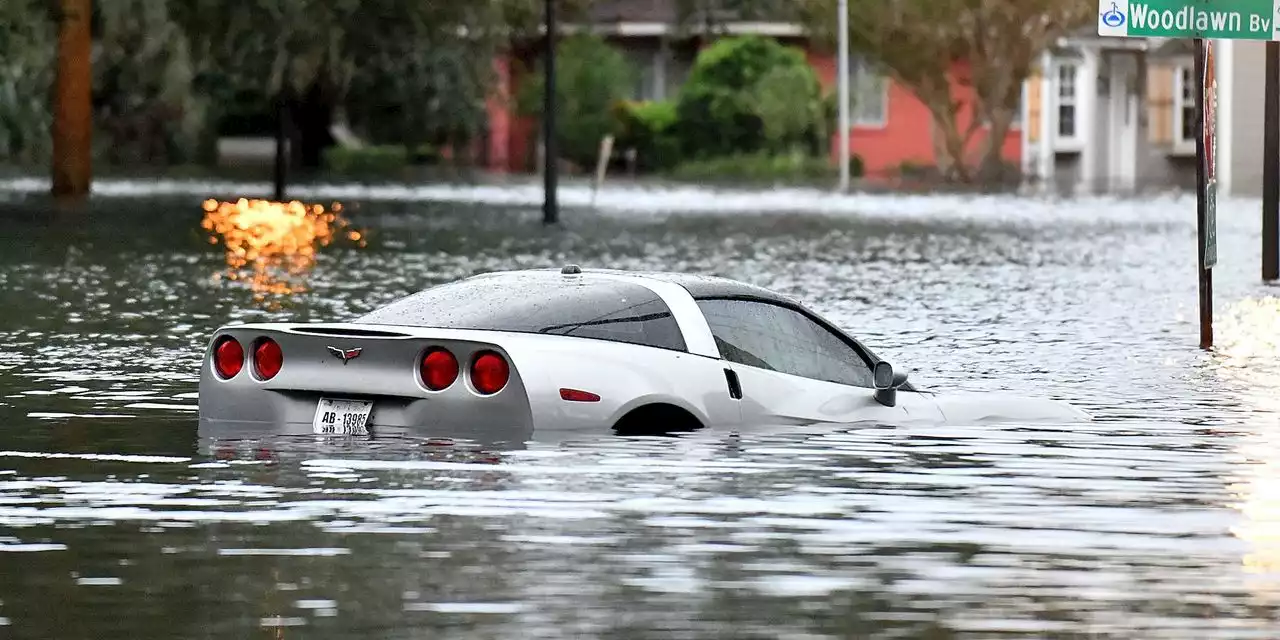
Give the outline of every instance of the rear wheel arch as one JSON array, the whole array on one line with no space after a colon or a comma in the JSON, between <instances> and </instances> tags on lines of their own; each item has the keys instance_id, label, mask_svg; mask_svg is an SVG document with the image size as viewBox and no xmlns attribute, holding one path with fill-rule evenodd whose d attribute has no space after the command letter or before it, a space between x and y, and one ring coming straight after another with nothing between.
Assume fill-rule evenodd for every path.
<instances>
[{"instance_id":1,"label":"rear wheel arch","mask_svg":"<svg viewBox=\"0 0 1280 640\"><path fill-rule=\"evenodd\" d=\"M629 409L613 424L613 431L620 435L641 435L696 431L706 427L705 421L688 408L670 402L658 401L644 401Z\"/></svg>"}]
</instances>

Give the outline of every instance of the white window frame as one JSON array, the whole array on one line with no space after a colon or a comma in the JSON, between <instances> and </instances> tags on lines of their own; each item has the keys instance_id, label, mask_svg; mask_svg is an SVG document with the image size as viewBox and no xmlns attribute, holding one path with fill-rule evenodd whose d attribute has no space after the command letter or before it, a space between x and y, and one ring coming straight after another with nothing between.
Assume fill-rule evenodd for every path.
<instances>
[{"instance_id":1,"label":"white window frame","mask_svg":"<svg viewBox=\"0 0 1280 640\"><path fill-rule=\"evenodd\" d=\"M1187 62L1180 62L1174 66L1173 109L1171 140L1173 153L1179 155L1194 155L1196 151L1196 135L1193 130L1190 137L1183 137L1184 124L1188 115L1193 118L1192 123L1194 127L1195 109L1195 96L1196 84L1194 76L1194 64Z\"/></svg>"},{"instance_id":2,"label":"white window frame","mask_svg":"<svg viewBox=\"0 0 1280 640\"><path fill-rule=\"evenodd\" d=\"M887 127L889 115L889 82L887 77L880 73L875 66L861 56L851 56L849 67L849 76L850 126L865 129L882 129ZM858 99L869 93L869 83L873 82L877 84L879 104L878 115L868 115L865 109L866 101Z\"/></svg>"},{"instance_id":3,"label":"white window frame","mask_svg":"<svg viewBox=\"0 0 1280 640\"><path fill-rule=\"evenodd\" d=\"M1053 67L1053 73L1051 81L1052 93L1052 106L1054 146L1059 150L1077 150L1081 144L1081 128L1080 89L1082 85L1082 61L1072 58L1060 60ZM1073 111L1071 121L1073 126L1070 134L1062 134L1062 109L1069 106ZM1071 82L1069 94L1063 95L1063 71L1067 71Z\"/></svg>"}]
</instances>

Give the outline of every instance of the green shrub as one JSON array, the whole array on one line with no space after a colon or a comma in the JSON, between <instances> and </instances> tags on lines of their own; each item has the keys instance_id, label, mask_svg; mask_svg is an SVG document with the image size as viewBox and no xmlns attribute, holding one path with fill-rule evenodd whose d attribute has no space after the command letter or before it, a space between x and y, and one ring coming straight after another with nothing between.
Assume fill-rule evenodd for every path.
<instances>
[{"instance_id":1,"label":"green shrub","mask_svg":"<svg viewBox=\"0 0 1280 640\"><path fill-rule=\"evenodd\" d=\"M559 155L581 166L592 166L596 160L601 139L607 135L618 133L614 110L616 104L629 96L636 77L634 68L621 53L598 36L579 34L565 38L556 47L556 126L559 145ZM524 82L517 100L519 111L526 115L541 117L543 105L544 77L540 61Z\"/></svg>"},{"instance_id":2,"label":"green shrub","mask_svg":"<svg viewBox=\"0 0 1280 640\"><path fill-rule=\"evenodd\" d=\"M680 163L669 174L676 179L705 182L712 181L736 180L758 182L803 182L824 181L835 177L838 173L838 168L826 155L818 156L797 152L778 154L760 153L726 156L691 160ZM855 177L863 175L863 163L860 157L853 155L850 159L850 174Z\"/></svg>"},{"instance_id":3,"label":"green shrub","mask_svg":"<svg viewBox=\"0 0 1280 640\"><path fill-rule=\"evenodd\" d=\"M331 171L343 174L362 174L395 172L405 167L409 159L408 151L402 146L389 145L385 146L373 146L360 148L330 147L324 150L324 164Z\"/></svg>"},{"instance_id":4,"label":"green shrub","mask_svg":"<svg viewBox=\"0 0 1280 640\"><path fill-rule=\"evenodd\" d=\"M614 113L618 132L615 141L615 150L635 149L637 156L637 166L642 170L649 171L669 168L680 160L679 142L674 128L677 121L676 106L673 101L657 101L635 102L619 102Z\"/></svg>"},{"instance_id":5,"label":"green shrub","mask_svg":"<svg viewBox=\"0 0 1280 640\"><path fill-rule=\"evenodd\" d=\"M784 152L802 145L812 148L820 141L822 130L822 102L820 84L800 49L783 45L770 38L749 36L722 38L700 53L681 91L677 106L678 120L676 130L684 154L689 157L712 157L761 151Z\"/></svg>"}]
</instances>

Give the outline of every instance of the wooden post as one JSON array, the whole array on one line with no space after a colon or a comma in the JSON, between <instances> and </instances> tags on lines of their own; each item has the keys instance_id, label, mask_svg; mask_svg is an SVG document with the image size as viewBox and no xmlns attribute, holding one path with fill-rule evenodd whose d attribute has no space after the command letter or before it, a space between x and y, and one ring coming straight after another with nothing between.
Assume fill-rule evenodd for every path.
<instances>
[{"instance_id":1,"label":"wooden post","mask_svg":"<svg viewBox=\"0 0 1280 640\"><path fill-rule=\"evenodd\" d=\"M90 191L93 113L91 100L92 90L91 36L90 27L92 0L60 0L59 33L52 133L52 195L58 198L84 199Z\"/></svg>"},{"instance_id":2,"label":"wooden post","mask_svg":"<svg viewBox=\"0 0 1280 640\"><path fill-rule=\"evenodd\" d=\"M1264 149L1263 167L1261 267L1263 281L1272 281L1280 279L1280 42L1269 40L1266 44L1264 104L1264 125L1263 129Z\"/></svg>"},{"instance_id":3,"label":"wooden post","mask_svg":"<svg viewBox=\"0 0 1280 640\"><path fill-rule=\"evenodd\" d=\"M603 137L601 143L598 157L592 194L592 205L594 206L596 196L604 181L609 162L612 156L612 150L614 139L611 134Z\"/></svg>"}]
</instances>

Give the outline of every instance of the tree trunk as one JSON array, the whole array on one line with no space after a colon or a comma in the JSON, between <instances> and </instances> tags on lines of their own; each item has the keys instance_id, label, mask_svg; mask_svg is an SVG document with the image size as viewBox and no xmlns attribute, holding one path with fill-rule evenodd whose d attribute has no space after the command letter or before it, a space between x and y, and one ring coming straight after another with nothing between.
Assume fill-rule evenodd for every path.
<instances>
[{"instance_id":1,"label":"tree trunk","mask_svg":"<svg viewBox=\"0 0 1280 640\"><path fill-rule=\"evenodd\" d=\"M968 137L960 132L955 111L948 106L940 109L930 108L938 138L935 143L935 149L940 152L938 156L939 168L946 166L944 177L948 182L968 183L973 179L965 158L965 149Z\"/></svg>"},{"instance_id":2,"label":"tree trunk","mask_svg":"<svg viewBox=\"0 0 1280 640\"><path fill-rule=\"evenodd\" d=\"M998 107L989 111L986 117L989 123L988 137L983 141L982 154L979 161L979 180L983 185L994 186L1006 180L1006 173L1003 154L1004 143L1011 126L1014 115L1013 110L1007 107Z\"/></svg>"},{"instance_id":3,"label":"tree trunk","mask_svg":"<svg viewBox=\"0 0 1280 640\"><path fill-rule=\"evenodd\" d=\"M968 182L972 178L965 162L964 152L968 137L959 131L956 108L952 98L949 86L933 87L922 84L909 87L913 94L924 103L931 115L936 167L941 177L948 182Z\"/></svg>"},{"instance_id":4,"label":"tree trunk","mask_svg":"<svg viewBox=\"0 0 1280 640\"><path fill-rule=\"evenodd\" d=\"M308 169L318 169L322 165L324 150L333 144L335 140L330 129L334 112L333 96L317 81L311 85L305 93L293 102L294 160L296 166Z\"/></svg>"},{"instance_id":5,"label":"tree trunk","mask_svg":"<svg viewBox=\"0 0 1280 640\"><path fill-rule=\"evenodd\" d=\"M93 113L91 97L92 87L91 38L90 25L92 5L91 0L61 0L61 9L57 58L56 92L52 133L53 162L52 171L52 194L57 197L84 198L90 191Z\"/></svg>"}]
</instances>

